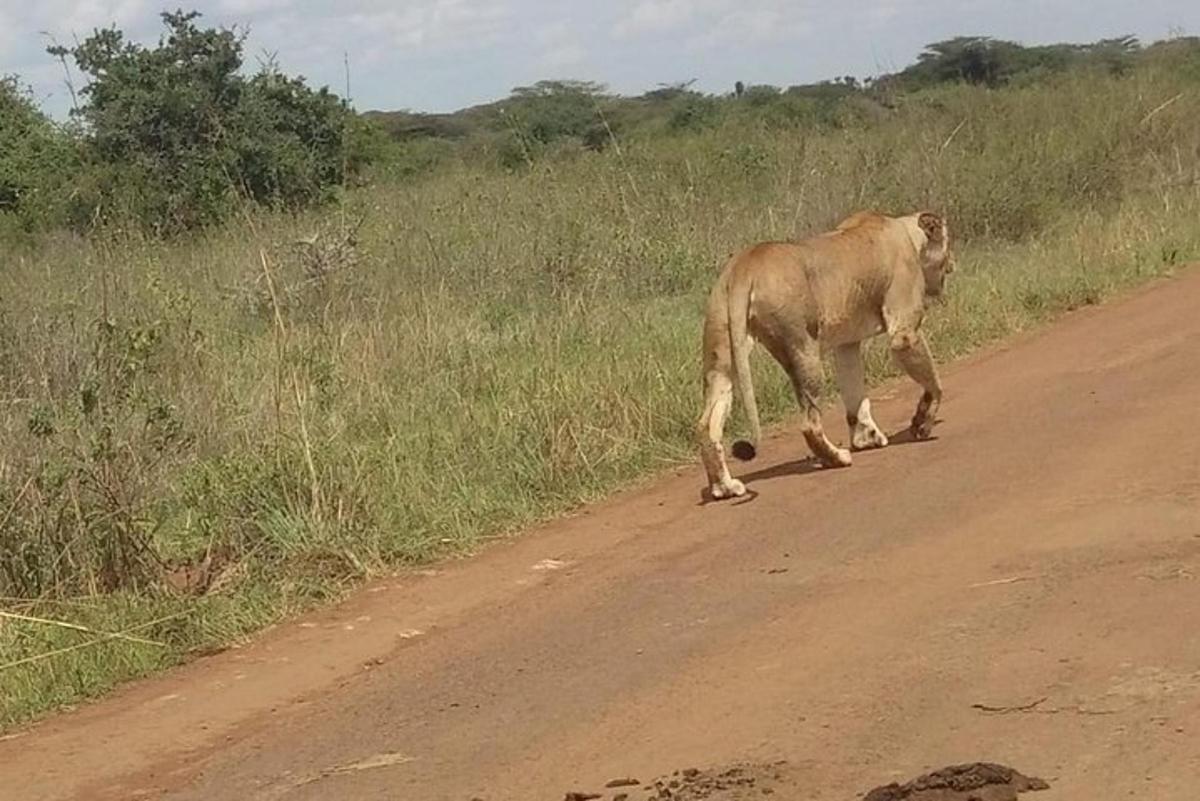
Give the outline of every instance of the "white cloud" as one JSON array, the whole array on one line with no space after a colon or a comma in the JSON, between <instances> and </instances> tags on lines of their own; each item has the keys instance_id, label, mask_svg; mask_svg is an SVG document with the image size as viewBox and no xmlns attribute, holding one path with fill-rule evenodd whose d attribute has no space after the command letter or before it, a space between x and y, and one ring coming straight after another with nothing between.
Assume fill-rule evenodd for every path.
<instances>
[{"instance_id":1,"label":"white cloud","mask_svg":"<svg viewBox=\"0 0 1200 801\"><path fill-rule=\"evenodd\" d=\"M781 0L746 3L736 10L725 10L715 14L687 38L687 45L694 50L703 50L721 46L758 45L797 39L807 36L813 29L810 14L803 4Z\"/></svg>"},{"instance_id":2,"label":"white cloud","mask_svg":"<svg viewBox=\"0 0 1200 801\"><path fill-rule=\"evenodd\" d=\"M255 15L271 11L281 11L296 6L296 0L220 0L217 7L220 11L240 15Z\"/></svg>"},{"instance_id":3,"label":"white cloud","mask_svg":"<svg viewBox=\"0 0 1200 801\"><path fill-rule=\"evenodd\" d=\"M48 41L47 37L69 44L74 36L86 37L96 29L114 25L132 35L152 29L159 23L156 11L147 0L43 0L19 5L14 2L9 9L0 11L0 42L4 46L0 53L0 71L6 56L15 51L17 56L24 58L33 53L39 53Z\"/></svg>"},{"instance_id":4,"label":"white cloud","mask_svg":"<svg viewBox=\"0 0 1200 801\"><path fill-rule=\"evenodd\" d=\"M3 8L0 8L0 53L6 52L9 48L16 36L15 26L11 17Z\"/></svg>"},{"instance_id":5,"label":"white cloud","mask_svg":"<svg viewBox=\"0 0 1200 801\"><path fill-rule=\"evenodd\" d=\"M548 69L555 70L575 66L583 62L587 55L587 50L579 43L568 43L546 52L541 59L541 65Z\"/></svg>"},{"instance_id":6,"label":"white cloud","mask_svg":"<svg viewBox=\"0 0 1200 801\"><path fill-rule=\"evenodd\" d=\"M497 37L511 12L507 4L493 0L426 0L416 3L408 3L402 8L395 8L393 3L376 0L360 0L344 4L339 10L362 35L371 38L385 37L390 44L411 49L476 47L492 43ZM345 10L352 10L347 16Z\"/></svg>"},{"instance_id":7,"label":"white cloud","mask_svg":"<svg viewBox=\"0 0 1200 801\"><path fill-rule=\"evenodd\" d=\"M874 25L884 25L900 15L902 0L879 0L872 4L868 11L867 15L870 21Z\"/></svg>"},{"instance_id":8,"label":"white cloud","mask_svg":"<svg viewBox=\"0 0 1200 801\"><path fill-rule=\"evenodd\" d=\"M347 0L335 3L330 0L194 0L182 6L198 8L203 14L203 23L224 25L246 22L271 34L286 33L268 43L273 48L293 48L297 43L328 42L334 49L385 44L416 50L444 47L477 47L494 41L511 13L507 0L411 0L401 3L384 0ZM156 0L42 0L4 13L3 35L13 40L45 31L66 42L74 35L86 36L95 28L115 25L136 39L156 36L161 27L158 14L161 8L173 5Z\"/></svg>"},{"instance_id":9,"label":"white cloud","mask_svg":"<svg viewBox=\"0 0 1200 801\"><path fill-rule=\"evenodd\" d=\"M617 40L636 37L664 36L681 37L692 49L702 49L729 43L752 44L795 38L812 30L811 20L823 13L815 3L795 0L635 0L613 26L613 35ZM895 0L880 0L884 5Z\"/></svg>"},{"instance_id":10,"label":"white cloud","mask_svg":"<svg viewBox=\"0 0 1200 801\"><path fill-rule=\"evenodd\" d=\"M551 45L572 37L572 33L571 28L567 22L563 21L559 21L543 25L538 28L535 34L538 43L544 46Z\"/></svg>"},{"instance_id":11,"label":"white cloud","mask_svg":"<svg viewBox=\"0 0 1200 801\"><path fill-rule=\"evenodd\" d=\"M578 65L586 59L587 51L578 35L567 22L561 21L541 26L535 33L535 38L541 49L540 65L546 69L557 70Z\"/></svg>"},{"instance_id":12,"label":"white cloud","mask_svg":"<svg viewBox=\"0 0 1200 801\"><path fill-rule=\"evenodd\" d=\"M614 34L619 38L636 36L654 33L681 27L690 21L697 10L699 3L688 0L638 0L626 16L619 20L614 28Z\"/></svg>"},{"instance_id":13,"label":"white cloud","mask_svg":"<svg viewBox=\"0 0 1200 801\"><path fill-rule=\"evenodd\" d=\"M122 27L141 22L152 16L152 11L145 0L50 0L32 5L34 18L40 17L44 26L59 29L63 29L80 34L89 33L94 29L114 25Z\"/></svg>"}]
</instances>

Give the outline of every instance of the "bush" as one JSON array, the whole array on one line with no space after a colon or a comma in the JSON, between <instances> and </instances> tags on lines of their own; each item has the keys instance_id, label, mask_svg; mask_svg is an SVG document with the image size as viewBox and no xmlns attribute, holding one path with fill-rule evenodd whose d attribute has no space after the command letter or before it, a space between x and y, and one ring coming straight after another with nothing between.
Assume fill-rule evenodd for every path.
<instances>
[{"instance_id":1,"label":"bush","mask_svg":"<svg viewBox=\"0 0 1200 801\"><path fill-rule=\"evenodd\" d=\"M78 166L78 155L72 140L41 113L14 77L0 77L0 215L9 219L19 228L28 231L35 227L40 219L63 217L68 199L65 190Z\"/></svg>"},{"instance_id":2,"label":"bush","mask_svg":"<svg viewBox=\"0 0 1200 801\"><path fill-rule=\"evenodd\" d=\"M675 132L690 131L699 131L717 125L721 118L721 104L717 98L690 92L673 100L673 108L667 122L668 129Z\"/></svg>"},{"instance_id":3,"label":"bush","mask_svg":"<svg viewBox=\"0 0 1200 801\"><path fill-rule=\"evenodd\" d=\"M347 176L347 171L358 172L369 158L364 141L357 152L348 151L351 118L344 103L324 88L314 92L300 79L288 77L274 71L263 71L247 82L235 124L241 140L234 143L242 187L248 196L260 201L275 202L288 207L299 207L323 200L330 187L338 186ZM360 122L358 130L366 126Z\"/></svg>"},{"instance_id":4,"label":"bush","mask_svg":"<svg viewBox=\"0 0 1200 801\"><path fill-rule=\"evenodd\" d=\"M71 55L90 81L82 91L85 102L77 113L87 129L86 152L91 166L106 175L90 201L111 214L126 214L155 231L167 233L204 226L227 218L242 197L264 204L295 208L325 200L331 189L358 172L370 158L368 138L357 134L366 123L358 122L346 103L325 90L313 91L302 79L285 77L269 65L249 79L241 75L243 38L232 30L202 29L196 23L198 12L161 14L168 34L152 49L127 41L115 27L99 31L72 49L51 48L52 55Z\"/></svg>"}]
</instances>

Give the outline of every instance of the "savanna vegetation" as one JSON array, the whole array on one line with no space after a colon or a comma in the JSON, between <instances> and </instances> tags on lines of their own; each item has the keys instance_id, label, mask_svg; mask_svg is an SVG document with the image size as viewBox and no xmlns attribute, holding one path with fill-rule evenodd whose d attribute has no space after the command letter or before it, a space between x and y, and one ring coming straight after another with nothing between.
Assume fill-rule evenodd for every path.
<instances>
[{"instance_id":1,"label":"savanna vegetation","mask_svg":"<svg viewBox=\"0 0 1200 801\"><path fill-rule=\"evenodd\" d=\"M233 640L376 575L470 548L693 458L692 425L699 410L698 325L704 297L723 257L747 241L815 232L860 206L900 211L926 205L947 214L960 238L959 273L931 321L933 349L942 360L1157 275L1200 252L1200 41L1180 38L1144 47L1131 39L1044 49L973 38L935 44L899 74L787 88L737 85L718 97L678 85L616 98L594 83L553 81L519 89L504 101L452 115L356 114L344 100L266 66L248 74L237 33L205 28L194 14L170 14L161 43L146 48L105 30L56 55L82 75L75 112L65 124L45 117L15 77L0 82L0 726L13 724ZM764 416L779 421L793 406L779 371L766 368L758 379ZM874 379L888 374L883 352L871 351Z\"/></svg>"}]
</instances>

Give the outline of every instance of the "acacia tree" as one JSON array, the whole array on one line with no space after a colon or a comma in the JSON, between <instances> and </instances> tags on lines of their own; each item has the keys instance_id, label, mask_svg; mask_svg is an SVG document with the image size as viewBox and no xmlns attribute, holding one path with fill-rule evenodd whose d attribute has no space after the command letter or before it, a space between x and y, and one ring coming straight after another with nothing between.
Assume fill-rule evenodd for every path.
<instances>
[{"instance_id":1,"label":"acacia tree","mask_svg":"<svg viewBox=\"0 0 1200 801\"><path fill-rule=\"evenodd\" d=\"M968 83L994 86L1001 82L1014 68L1013 55L1021 49L1013 43L995 40L988 37L964 36L931 44L919 55L916 70L924 68L934 82L962 80Z\"/></svg>"},{"instance_id":2,"label":"acacia tree","mask_svg":"<svg viewBox=\"0 0 1200 801\"><path fill-rule=\"evenodd\" d=\"M607 99L605 86L594 82L570 80L542 80L530 86L515 87L512 91L508 102L509 112L521 120L531 138L539 144L549 144L561 138L585 138L598 124L597 110L601 101Z\"/></svg>"},{"instance_id":3,"label":"acacia tree","mask_svg":"<svg viewBox=\"0 0 1200 801\"><path fill-rule=\"evenodd\" d=\"M1135 36L1128 35L1086 44L1055 44L1026 47L1014 42L976 36L962 36L927 45L915 63L892 78L901 84L916 88L947 82L959 81L992 87L1000 85L1019 75L1055 73L1077 65L1094 65L1116 74L1122 74L1130 69L1142 47Z\"/></svg>"}]
</instances>

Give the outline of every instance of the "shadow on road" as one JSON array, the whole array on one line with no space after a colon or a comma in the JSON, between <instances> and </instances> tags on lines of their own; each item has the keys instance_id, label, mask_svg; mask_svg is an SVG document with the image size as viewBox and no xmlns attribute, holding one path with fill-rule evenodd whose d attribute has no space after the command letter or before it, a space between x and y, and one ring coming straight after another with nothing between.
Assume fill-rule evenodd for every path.
<instances>
[{"instance_id":1,"label":"shadow on road","mask_svg":"<svg viewBox=\"0 0 1200 801\"><path fill-rule=\"evenodd\" d=\"M748 485L787 477L802 476L826 470L813 456L772 465L735 477L747 484L747 495L732 501L730 505L737 506L750 503L757 499L758 494ZM936 435L924 440L916 438L911 429L907 427L888 435L889 448L901 446L933 443L939 439ZM717 503L706 487L700 493L699 507ZM855 459L869 457L872 450L855 452Z\"/></svg>"}]
</instances>

